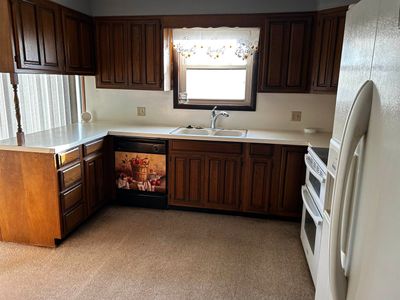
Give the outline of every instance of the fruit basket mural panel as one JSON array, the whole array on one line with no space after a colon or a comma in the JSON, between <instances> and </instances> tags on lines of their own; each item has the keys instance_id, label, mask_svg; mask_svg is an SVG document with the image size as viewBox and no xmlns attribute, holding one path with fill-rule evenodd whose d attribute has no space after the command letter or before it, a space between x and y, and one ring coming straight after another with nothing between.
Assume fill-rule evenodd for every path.
<instances>
[{"instance_id":1,"label":"fruit basket mural panel","mask_svg":"<svg viewBox=\"0 0 400 300\"><path fill-rule=\"evenodd\" d=\"M164 193L166 190L166 156L158 154L137 153L127 152L115 152L115 162L116 182L117 188L151 192L160 192Z\"/></svg>"}]
</instances>

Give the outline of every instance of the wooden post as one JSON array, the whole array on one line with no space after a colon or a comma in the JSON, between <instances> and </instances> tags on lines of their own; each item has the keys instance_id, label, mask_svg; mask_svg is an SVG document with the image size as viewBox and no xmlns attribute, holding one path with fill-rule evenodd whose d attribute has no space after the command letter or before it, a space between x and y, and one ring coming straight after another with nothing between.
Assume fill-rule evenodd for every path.
<instances>
[{"instance_id":1,"label":"wooden post","mask_svg":"<svg viewBox=\"0 0 400 300\"><path fill-rule=\"evenodd\" d=\"M21 119L20 106L18 94L18 86L19 82L18 79L18 75L15 73L10 73L10 78L11 84L13 88L14 94L14 100L15 110L17 122L17 134L16 132L17 138L17 142L18 146L23 146L25 143L25 137L21 124Z\"/></svg>"}]
</instances>

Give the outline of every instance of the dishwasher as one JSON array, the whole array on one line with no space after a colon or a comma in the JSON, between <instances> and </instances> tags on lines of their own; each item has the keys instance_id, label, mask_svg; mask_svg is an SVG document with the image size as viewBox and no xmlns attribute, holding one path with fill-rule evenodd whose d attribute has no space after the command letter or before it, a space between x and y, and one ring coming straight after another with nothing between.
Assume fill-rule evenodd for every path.
<instances>
[{"instance_id":1,"label":"dishwasher","mask_svg":"<svg viewBox=\"0 0 400 300\"><path fill-rule=\"evenodd\" d=\"M117 202L121 204L134 206L165 209L168 207L167 180L167 141L156 139L140 139L136 138L114 137L114 144L115 172L116 198Z\"/></svg>"}]
</instances>

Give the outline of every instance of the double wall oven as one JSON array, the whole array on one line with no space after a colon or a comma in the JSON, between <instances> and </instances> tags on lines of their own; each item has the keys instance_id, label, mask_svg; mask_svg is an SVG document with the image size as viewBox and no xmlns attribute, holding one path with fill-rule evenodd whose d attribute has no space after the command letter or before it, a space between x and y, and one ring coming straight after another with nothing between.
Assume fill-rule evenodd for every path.
<instances>
[{"instance_id":1,"label":"double wall oven","mask_svg":"<svg viewBox=\"0 0 400 300\"><path fill-rule=\"evenodd\" d=\"M301 232L300 236L313 280L315 285L319 258L322 229L322 216L324 205L326 189L327 170L328 148L319 148L309 147L308 152L305 156L306 172L306 182L301 191L303 202L303 207L301 227Z\"/></svg>"}]
</instances>

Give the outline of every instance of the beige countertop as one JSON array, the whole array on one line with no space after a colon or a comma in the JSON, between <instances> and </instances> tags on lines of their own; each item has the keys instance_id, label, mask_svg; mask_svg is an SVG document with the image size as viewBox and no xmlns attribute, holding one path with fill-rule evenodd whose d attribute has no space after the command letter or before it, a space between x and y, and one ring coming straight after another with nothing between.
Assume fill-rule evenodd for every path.
<instances>
[{"instance_id":1,"label":"beige countertop","mask_svg":"<svg viewBox=\"0 0 400 300\"><path fill-rule=\"evenodd\" d=\"M324 133L304 134L303 132L293 131L259 130L248 130L246 137L228 137L185 135L170 134L178 127L164 126L144 126L138 125L120 124L108 122L94 122L92 123L79 123L25 135L25 146L17 146L16 138L13 138L0 141L0 150L21 151L43 153L58 153L90 141L109 135L117 136L172 139L201 140L231 142L256 143L262 143L292 145L311 145L317 147L329 147L329 141L331 137L331 133Z\"/></svg>"}]
</instances>

